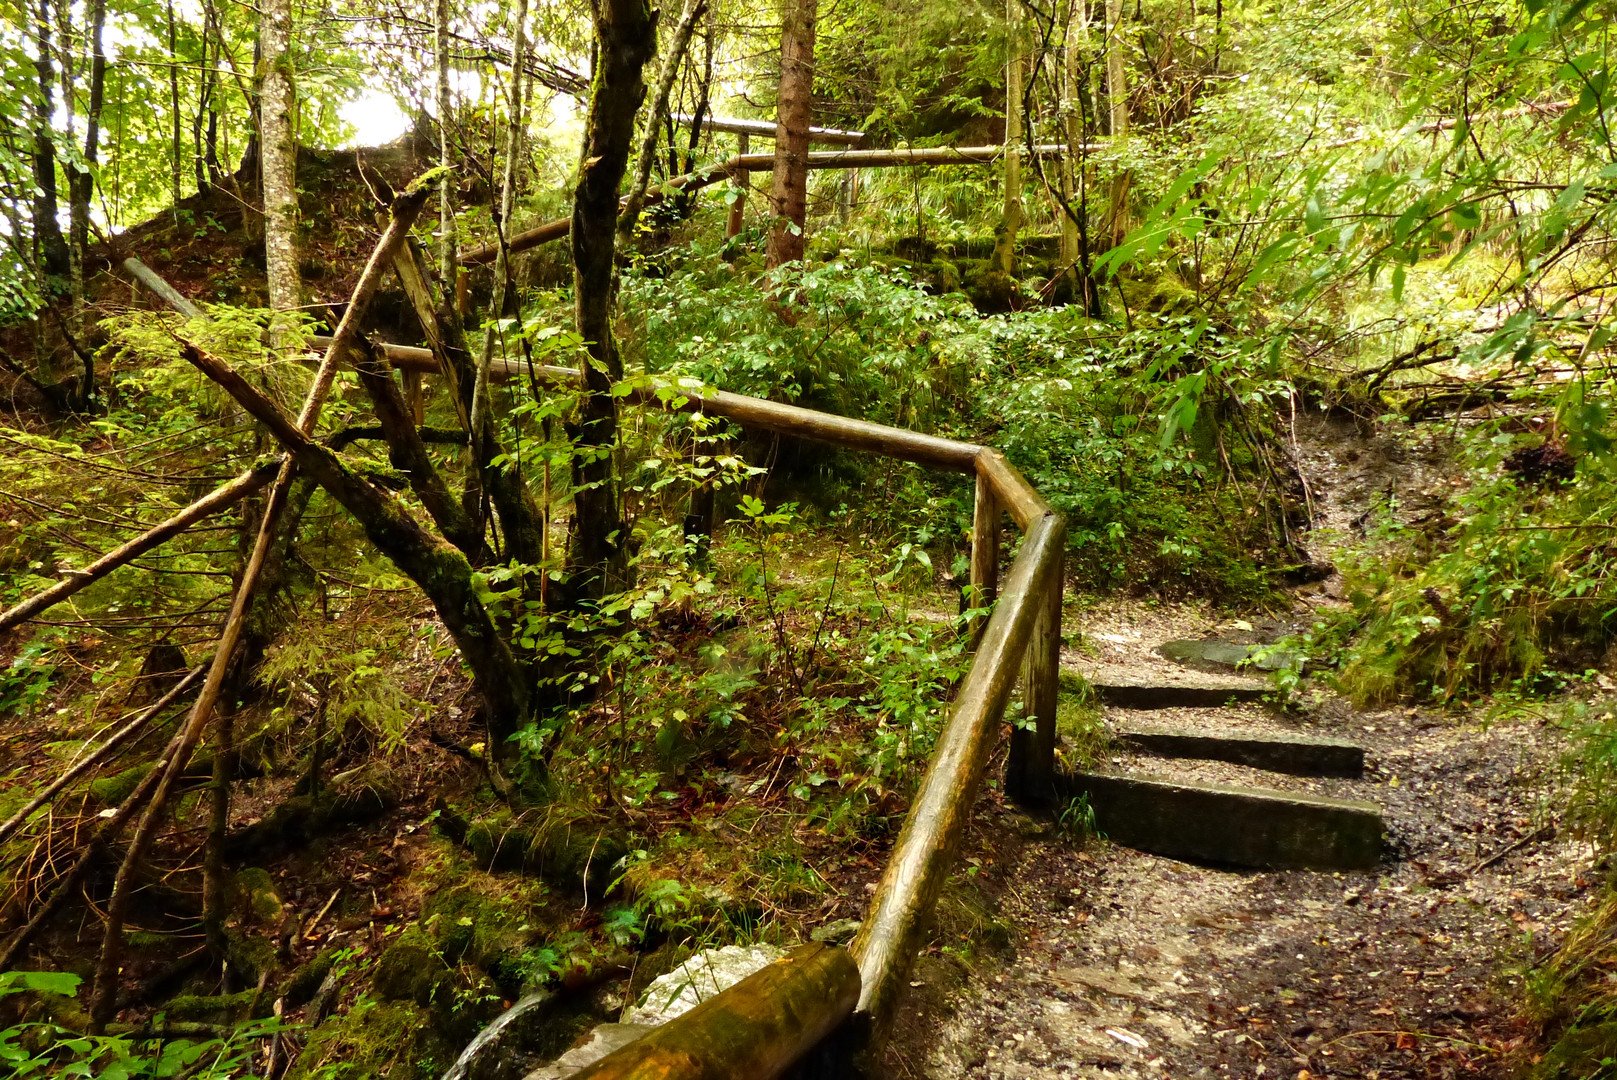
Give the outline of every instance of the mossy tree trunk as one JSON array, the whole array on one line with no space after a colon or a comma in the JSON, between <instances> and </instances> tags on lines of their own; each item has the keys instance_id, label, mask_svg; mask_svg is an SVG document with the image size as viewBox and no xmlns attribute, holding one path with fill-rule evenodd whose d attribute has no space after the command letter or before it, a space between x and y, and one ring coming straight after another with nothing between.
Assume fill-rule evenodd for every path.
<instances>
[{"instance_id":1,"label":"mossy tree trunk","mask_svg":"<svg viewBox=\"0 0 1617 1080\"><path fill-rule=\"evenodd\" d=\"M575 598L597 597L621 587L627 576L627 539L614 484L613 458L617 440L617 403L611 388L623 377L622 362L613 334L615 240L619 197L633 139L635 116L645 94L643 71L655 48L656 15L645 0L597 0L594 10L596 61L573 209L571 235L575 272L575 316L577 330L586 345L585 398L573 431L575 489L570 590Z\"/></svg>"}]
</instances>

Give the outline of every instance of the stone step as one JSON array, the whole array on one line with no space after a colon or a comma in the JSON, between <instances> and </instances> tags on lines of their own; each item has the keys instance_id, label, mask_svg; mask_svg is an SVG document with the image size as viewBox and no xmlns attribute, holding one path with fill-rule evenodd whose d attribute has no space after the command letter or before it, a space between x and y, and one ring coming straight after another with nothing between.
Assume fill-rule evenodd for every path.
<instances>
[{"instance_id":1,"label":"stone step","mask_svg":"<svg viewBox=\"0 0 1617 1080\"><path fill-rule=\"evenodd\" d=\"M1368 803L1273 790L1183 783L1136 775L1076 773L1063 777L1062 786L1071 796L1087 795L1098 831L1115 843L1147 852L1191 861L1253 868L1339 870L1368 869L1378 864L1382 850L1383 824L1380 808Z\"/></svg>"},{"instance_id":2,"label":"stone step","mask_svg":"<svg viewBox=\"0 0 1617 1080\"><path fill-rule=\"evenodd\" d=\"M1160 757L1221 761L1269 771L1301 776L1360 778L1364 771L1364 748L1346 740L1301 735L1218 733L1151 727L1118 729L1113 733L1118 741L1139 752Z\"/></svg>"},{"instance_id":3,"label":"stone step","mask_svg":"<svg viewBox=\"0 0 1617 1080\"><path fill-rule=\"evenodd\" d=\"M1251 702L1261 700L1271 689L1266 683L1237 676L1191 670L1165 664L1147 666L1095 663L1078 671L1091 685L1104 703L1126 708L1142 709L1189 708L1219 707L1230 702Z\"/></svg>"}]
</instances>

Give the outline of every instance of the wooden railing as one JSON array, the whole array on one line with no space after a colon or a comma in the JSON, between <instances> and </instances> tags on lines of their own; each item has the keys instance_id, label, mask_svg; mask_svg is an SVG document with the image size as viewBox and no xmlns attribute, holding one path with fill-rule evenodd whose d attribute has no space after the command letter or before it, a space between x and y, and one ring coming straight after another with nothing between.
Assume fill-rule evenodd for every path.
<instances>
[{"instance_id":1,"label":"wooden railing","mask_svg":"<svg viewBox=\"0 0 1617 1080\"><path fill-rule=\"evenodd\" d=\"M1010 694L1021 675L1025 722L1012 732L1005 777L1006 792L1022 802L1042 802L1052 797L1066 524L998 450L700 386L651 382L631 390L629 400L646 405L727 418L741 425L975 476L971 580L974 608L992 608L971 661L862 926L849 949L813 947L797 951L577 1074L582 1078L719 1078L758 1080L779 1075L855 1013L867 1032L878 1032L889 1020L924 937L926 922L953 868ZM532 377L551 386L577 388L582 380L577 370L501 360L490 372L495 378ZM430 349L386 344L381 351L404 371L437 372L438 363ZM1002 587L998 580L1001 514L1008 513L1024 536ZM195 315L196 309L144 267L125 267L175 309ZM182 519L183 514L153 530L153 536Z\"/></svg>"},{"instance_id":2,"label":"wooden railing","mask_svg":"<svg viewBox=\"0 0 1617 1080\"><path fill-rule=\"evenodd\" d=\"M927 920L953 868L1003 715L1020 674L1026 723L1012 731L1005 778L1006 793L1022 802L1041 803L1052 797L1066 523L998 450L732 393L658 384L633 390L631 401L729 419L741 425L975 476L971 582L974 607L993 607L865 919L849 950L858 967L857 1000L845 992L848 969L833 959L841 950L815 951L813 963L791 956L712 998L705 1008L682 1015L578 1074L578 1078L729 1077L752 1079L779 1075L796 1056L772 1056L767 1070L757 1052L759 1028L749 1027L747 1016L774 1031L787 1015L814 1032L828 1032L855 1010L873 1031L888 1023L925 935ZM997 581L1002 513L1008 513L1024 536L1003 585ZM573 369L537 367L533 375L554 386L577 386L580 377ZM506 377L530 371L519 361L501 366Z\"/></svg>"}]
</instances>

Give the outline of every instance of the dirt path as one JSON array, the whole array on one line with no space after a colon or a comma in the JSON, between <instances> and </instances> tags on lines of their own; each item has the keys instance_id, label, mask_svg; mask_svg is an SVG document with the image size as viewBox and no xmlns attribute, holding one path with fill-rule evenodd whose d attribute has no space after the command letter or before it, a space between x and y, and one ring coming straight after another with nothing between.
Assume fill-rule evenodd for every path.
<instances>
[{"instance_id":1,"label":"dirt path","mask_svg":"<svg viewBox=\"0 0 1617 1080\"><path fill-rule=\"evenodd\" d=\"M1150 712L1108 710L1109 722L1295 732L1351 738L1367 750L1363 780L1300 779L1223 764L1112 759L1111 766L1191 781L1242 784L1364 799L1383 808L1388 854L1375 870L1345 873L1236 871L1175 861L1098 841L1080 849L1046 825L985 798L971 854L985 871L971 885L993 904L1010 940L998 956L962 958L937 948L918 963L908 1007L884 1061L895 1077L1282 1077L1286 1078L1505 1077L1524 1029L1518 1017L1522 970L1552 949L1595 892L1591 852L1542 828L1554 803L1559 735L1533 718L1485 724L1406 709L1360 713L1331 698L1302 718L1275 716L1257 707ZM1302 452L1320 507L1322 549L1361 526L1364 509L1401 469L1424 489L1442 482L1432 459L1398 461L1405 449L1355 440L1352 432L1318 425ZM1082 616L1090 662L1151 668L1156 643L1231 628L1205 611L1122 601ZM1311 604L1331 603L1336 583L1327 581L1299 599L1299 618ZM1420 499L1409 497L1404 511L1420 514Z\"/></svg>"},{"instance_id":2,"label":"dirt path","mask_svg":"<svg viewBox=\"0 0 1617 1080\"><path fill-rule=\"evenodd\" d=\"M963 966L935 953L917 971L919 1013L903 1026L896 1055L914 1076L1429 1077L1507 1075L1504 1057L1517 1033L1512 966L1542 954L1561 934L1591 893L1586 850L1544 838L1535 824L1541 779L1554 758L1554 741L1531 721L1479 730L1397 712L1354 715L1339 709L1334 726L1356 725L1372 754L1371 789L1386 811L1394 860L1369 873L1241 872L1191 865L1096 842L1083 851L1011 811L984 821L983 838L1001 829L1030 839L1005 851L985 888L1015 932L1006 962ZM1526 839L1489 866L1479 863Z\"/></svg>"}]
</instances>

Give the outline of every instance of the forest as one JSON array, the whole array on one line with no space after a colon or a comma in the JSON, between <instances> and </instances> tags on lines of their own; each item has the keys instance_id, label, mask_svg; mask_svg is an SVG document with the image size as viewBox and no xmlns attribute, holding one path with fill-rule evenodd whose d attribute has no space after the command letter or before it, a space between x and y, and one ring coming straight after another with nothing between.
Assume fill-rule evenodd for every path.
<instances>
[{"instance_id":1,"label":"forest","mask_svg":"<svg viewBox=\"0 0 1617 1080\"><path fill-rule=\"evenodd\" d=\"M0 1073L22 1077L531 1080L559 1077L950 1077L1617 1078L1617 307L1617 114L1610 0L1400 0L1385 10L1247 0L678 0L259 0L0 0Z\"/></svg>"}]
</instances>

